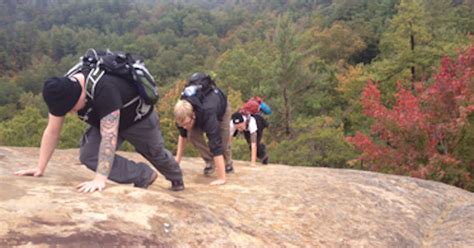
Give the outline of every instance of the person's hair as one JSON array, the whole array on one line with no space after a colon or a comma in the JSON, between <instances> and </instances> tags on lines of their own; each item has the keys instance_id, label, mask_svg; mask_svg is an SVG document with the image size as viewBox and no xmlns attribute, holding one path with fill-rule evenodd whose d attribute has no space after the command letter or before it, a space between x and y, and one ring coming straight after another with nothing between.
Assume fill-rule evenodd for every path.
<instances>
[{"instance_id":1,"label":"person's hair","mask_svg":"<svg viewBox=\"0 0 474 248\"><path fill-rule=\"evenodd\" d=\"M176 121L179 123L184 121L186 117L192 118L193 116L193 109L192 104L185 100L180 99L182 100L178 100L174 107L174 113Z\"/></svg>"}]
</instances>

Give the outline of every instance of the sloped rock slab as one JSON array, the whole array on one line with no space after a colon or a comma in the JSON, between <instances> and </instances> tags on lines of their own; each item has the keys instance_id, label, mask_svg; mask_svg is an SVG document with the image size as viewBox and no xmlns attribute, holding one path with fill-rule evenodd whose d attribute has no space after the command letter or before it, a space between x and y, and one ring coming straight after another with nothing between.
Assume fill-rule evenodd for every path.
<instances>
[{"instance_id":1,"label":"sloped rock slab","mask_svg":"<svg viewBox=\"0 0 474 248\"><path fill-rule=\"evenodd\" d=\"M5 155L0 160L0 247L20 246L33 247L93 247L116 246L183 247L474 247L474 193L439 183L410 178L358 171L317 168L292 167L279 165L250 167L244 162L235 162L236 173L231 175L227 184L219 187L207 186L214 178L201 175L204 165L200 159L190 158L181 163L185 176L186 191L181 192L168 192L169 183L161 177L148 190L138 189L128 185L109 184L105 191L88 194L78 193L74 187L83 181L91 179L95 175L77 162L78 150L57 150L44 177L39 178L14 176L12 171L36 165L39 150L35 148L23 148L1 147L0 154ZM139 155L132 153L121 153L129 158L144 161Z\"/></svg>"}]
</instances>

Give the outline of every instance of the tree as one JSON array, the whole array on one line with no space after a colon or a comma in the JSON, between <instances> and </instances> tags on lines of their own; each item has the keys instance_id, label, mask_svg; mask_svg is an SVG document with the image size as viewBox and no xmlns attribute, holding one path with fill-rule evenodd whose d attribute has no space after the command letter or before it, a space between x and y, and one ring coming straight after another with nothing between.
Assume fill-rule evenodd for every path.
<instances>
[{"instance_id":1,"label":"tree","mask_svg":"<svg viewBox=\"0 0 474 248\"><path fill-rule=\"evenodd\" d=\"M467 35L470 34L474 34L474 20L472 17L474 14L474 2L472 1L467 1L467 0L457 7L455 15L457 17L455 20L456 24L456 28L460 30L463 34Z\"/></svg>"},{"instance_id":2,"label":"tree","mask_svg":"<svg viewBox=\"0 0 474 248\"><path fill-rule=\"evenodd\" d=\"M278 163L291 165L341 168L346 167L346 162L356 157L354 149L345 141L344 137L343 128L335 122L333 118L327 117L314 117L312 118L298 118L294 123L294 138L283 140L279 142L273 142L268 145L269 155L273 163ZM268 140L268 131L265 140Z\"/></svg>"},{"instance_id":3,"label":"tree","mask_svg":"<svg viewBox=\"0 0 474 248\"><path fill-rule=\"evenodd\" d=\"M453 55L456 46L467 42L467 37L455 28L452 18L454 9L443 1L402 0L397 7L397 13L392 19L382 36L380 43L380 47L381 53L373 67L373 71L377 73L377 79L388 84L384 87L393 91L396 81L401 80L407 83L413 91L417 80L424 80L430 76L433 72L433 67L439 60L443 54ZM435 4L438 7L427 7ZM442 15L438 12L442 10Z\"/></svg>"},{"instance_id":4,"label":"tree","mask_svg":"<svg viewBox=\"0 0 474 248\"><path fill-rule=\"evenodd\" d=\"M11 82L12 81L7 78L4 77L0 78L0 105L3 105L11 103L16 103L21 93L20 89L15 83Z\"/></svg>"},{"instance_id":5,"label":"tree","mask_svg":"<svg viewBox=\"0 0 474 248\"><path fill-rule=\"evenodd\" d=\"M395 12L395 5L399 3L400 0L359 0L355 1L351 0L333 0L331 4L321 10L325 17L323 20L324 27L328 27L337 23L341 23L348 27L353 34L357 34L364 43L365 48L356 52L348 59L351 64L363 63L368 64L379 54L379 45L380 37L385 28L387 20L391 19Z\"/></svg>"},{"instance_id":6,"label":"tree","mask_svg":"<svg viewBox=\"0 0 474 248\"><path fill-rule=\"evenodd\" d=\"M244 100L251 97L259 92L261 83L267 80L268 76L266 74L267 70L265 68L265 61L262 61L262 57L257 54L250 54L245 48L237 47L236 48L229 50L220 56L217 63L217 69L216 71L219 78L220 87L231 87L241 92Z\"/></svg>"},{"instance_id":7,"label":"tree","mask_svg":"<svg viewBox=\"0 0 474 248\"><path fill-rule=\"evenodd\" d=\"M315 30L313 32L313 40L318 46L318 55L327 62L336 62L343 63L347 62L350 57L363 50L366 48L366 44L364 42L359 36L358 34L353 32L348 26L341 22L334 22L330 28L322 30L323 31Z\"/></svg>"},{"instance_id":8,"label":"tree","mask_svg":"<svg viewBox=\"0 0 474 248\"><path fill-rule=\"evenodd\" d=\"M31 92L34 94L39 94L42 89L44 81L49 77L62 74L57 74L57 64L50 57L44 56L39 57L41 58L34 58L31 65L26 69L17 77L15 78L14 82L17 86L21 87L23 91L27 92Z\"/></svg>"},{"instance_id":9,"label":"tree","mask_svg":"<svg viewBox=\"0 0 474 248\"><path fill-rule=\"evenodd\" d=\"M304 43L301 35L297 35L296 27L290 21L289 16L282 16L279 20L273 39L274 61L270 72L271 78L265 86L267 98L271 99L270 104L275 107L273 119L277 128L282 129L287 136L291 136L292 130L291 126L294 118L297 118L299 114L303 116L326 115L330 114L334 110L335 106L340 104L338 94L335 90L337 81L336 80L333 68L316 56L315 50L314 46Z\"/></svg>"},{"instance_id":10,"label":"tree","mask_svg":"<svg viewBox=\"0 0 474 248\"><path fill-rule=\"evenodd\" d=\"M30 63L34 46L38 33L33 24L21 22L15 22L12 27L4 28L3 26L0 30L0 71L17 71L26 68Z\"/></svg>"},{"instance_id":11,"label":"tree","mask_svg":"<svg viewBox=\"0 0 474 248\"><path fill-rule=\"evenodd\" d=\"M363 152L359 159L366 163L369 169L395 172L401 174L408 174L419 177L446 181L453 176L447 174L447 168L455 168L454 172L462 174L459 180L451 183L463 187L470 181L472 176L464 167L463 162L455 157L456 151L463 137L463 131L468 122L468 115L474 111L474 42L470 48L458 56L456 61L444 57L437 74L433 76L433 84L422 84L416 85L416 95L399 84L394 106L390 109L383 105L380 98L381 94L374 83L369 82L363 93L362 102L365 114L374 119L374 123L371 127L371 137L359 132L353 137L348 138L350 142L354 144L356 148Z\"/></svg>"},{"instance_id":12,"label":"tree","mask_svg":"<svg viewBox=\"0 0 474 248\"><path fill-rule=\"evenodd\" d=\"M49 32L51 55L50 53L51 58L55 61L59 61L63 57L70 54L76 54L77 52L76 48L77 48L79 42L76 38L76 32L72 29L66 26L53 26Z\"/></svg>"},{"instance_id":13,"label":"tree","mask_svg":"<svg viewBox=\"0 0 474 248\"><path fill-rule=\"evenodd\" d=\"M399 73L406 68L410 69L412 83L421 78L420 71L417 76L417 71L416 67L422 62L425 67L430 62L421 61L419 60L426 57L424 47L428 47L433 38L431 33L429 32L427 20L428 18L425 10L419 0L410 1L402 0L397 8L398 13L391 21L386 33L382 37L381 45L384 55L388 57L396 56L399 61L399 68L395 69L395 73Z\"/></svg>"},{"instance_id":14,"label":"tree","mask_svg":"<svg viewBox=\"0 0 474 248\"><path fill-rule=\"evenodd\" d=\"M360 64L355 66L349 66L337 74L338 85L337 90L339 92L344 103L342 117L344 124L344 128L346 135L353 135L356 130L364 132L369 130L370 122L362 112L362 105L360 99L360 97L365 87L368 80L371 76L363 65Z\"/></svg>"},{"instance_id":15,"label":"tree","mask_svg":"<svg viewBox=\"0 0 474 248\"><path fill-rule=\"evenodd\" d=\"M301 62L304 55L302 52L298 51L298 45L296 39L296 33L291 24L288 16L281 16L278 22L276 31L275 32L274 43L276 51L276 58L274 66L274 78L272 79L274 83L274 89L278 92L279 96L277 104L282 108L276 114L280 114L286 136L291 134L291 126L293 110L292 107L293 100L292 95L292 89L297 85L301 83L298 71L299 67L299 62Z\"/></svg>"},{"instance_id":16,"label":"tree","mask_svg":"<svg viewBox=\"0 0 474 248\"><path fill-rule=\"evenodd\" d=\"M65 119L61 133L60 139L57 147L62 149L69 148L78 148L80 145L80 140L83 134L84 134L84 130L87 128L87 124L79 119L77 116L67 115Z\"/></svg>"},{"instance_id":17,"label":"tree","mask_svg":"<svg viewBox=\"0 0 474 248\"><path fill-rule=\"evenodd\" d=\"M167 149L171 151L175 151L178 140L179 133L177 128L175 119L174 114L174 106L179 98L186 82L183 80L175 82L174 87L170 88L161 98L157 109L160 120L160 126L163 137L165 141L165 145Z\"/></svg>"},{"instance_id":18,"label":"tree","mask_svg":"<svg viewBox=\"0 0 474 248\"><path fill-rule=\"evenodd\" d=\"M23 92L17 100L18 106L19 104L20 109L25 109L29 107L39 109L41 114L44 118L48 116L48 109L46 103L45 103L41 94L34 95L32 92Z\"/></svg>"},{"instance_id":19,"label":"tree","mask_svg":"<svg viewBox=\"0 0 474 248\"><path fill-rule=\"evenodd\" d=\"M0 144L6 146L20 146L39 147L41 141L42 133L47 123L47 119L41 116L40 110L32 107L28 107L23 110L12 119L2 123L0 123Z\"/></svg>"}]
</instances>

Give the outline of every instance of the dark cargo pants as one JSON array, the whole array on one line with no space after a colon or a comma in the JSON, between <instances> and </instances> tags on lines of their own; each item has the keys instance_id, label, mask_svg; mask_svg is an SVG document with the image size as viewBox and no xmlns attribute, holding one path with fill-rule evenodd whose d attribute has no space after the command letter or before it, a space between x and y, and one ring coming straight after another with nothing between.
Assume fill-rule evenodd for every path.
<instances>
[{"instance_id":1,"label":"dark cargo pants","mask_svg":"<svg viewBox=\"0 0 474 248\"><path fill-rule=\"evenodd\" d=\"M204 138L204 132L199 127L195 127L190 131L188 131L188 139L193 146L198 150L201 156L206 164L214 164L213 156L214 156L210 150L206 141ZM231 113L231 109L230 104L228 104L225 112L220 123L220 135L222 143L224 150L224 154L223 154L226 166L232 165L232 159L231 148L229 142L230 125Z\"/></svg>"},{"instance_id":2,"label":"dark cargo pants","mask_svg":"<svg viewBox=\"0 0 474 248\"><path fill-rule=\"evenodd\" d=\"M158 115L154 112L143 120L125 130L119 131L117 143L117 149L126 140L135 147L136 151L146 158L167 180L177 180L182 179L182 172L174 157L168 150L164 148L164 141L160 129ZM138 187L143 187L149 179L152 173L152 169L144 163L131 161L121 156L116 154L111 171L109 175L110 180L120 183L132 183ZM98 155L101 138L99 129L91 126L82 137L80 148L80 161L90 169L96 171L98 160Z\"/></svg>"}]
</instances>

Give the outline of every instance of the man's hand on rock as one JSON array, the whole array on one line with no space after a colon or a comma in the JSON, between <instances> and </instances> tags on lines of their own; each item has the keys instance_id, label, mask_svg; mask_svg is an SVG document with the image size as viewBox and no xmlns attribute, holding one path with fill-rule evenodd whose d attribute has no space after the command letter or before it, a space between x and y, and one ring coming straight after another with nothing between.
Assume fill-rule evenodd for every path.
<instances>
[{"instance_id":1,"label":"man's hand on rock","mask_svg":"<svg viewBox=\"0 0 474 248\"><path fill-rule=\"evenodd\" d=\"M220 179L216 180L215 180L210 183L210 185L214 186L221 185L225 184L226 182L226 180Z\"/></svg>"},{"instance_id":2,"label":"man's hand on rock","mask_svg":"<svg viewBox=\"0 0 474 248\"><path fill-rule=\"evenodd\" d=\"M33 168L35 169L27 169L21 170L14 172L15 175L20 176L30 176L39 177L43 175L43 171L37 168Z\"/></svg>"},{"instance_id":3,"label":"man's hand on rock","mask_svg":"<svg viewBox=\"0 0 474 248\"><path fill-rule=\"evenodd\" d=\"M101 190L105 189L106 183L107 178L105 176L98 174L96 174L96 177L91 181L84 182L78 185L77 188L79 192L83 192L85 193L97 191L103 191Z\"/></svg>"}]
</instances>

